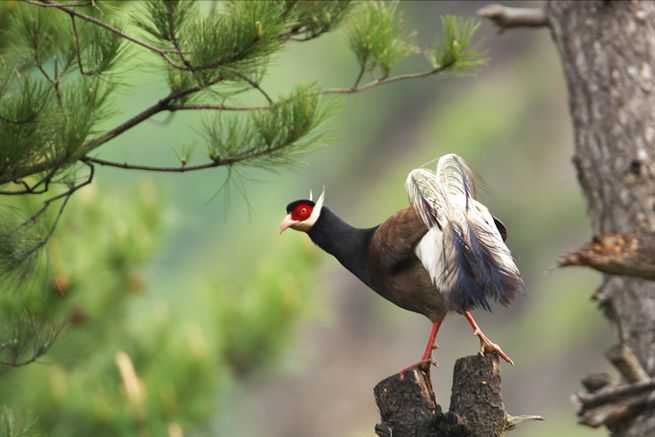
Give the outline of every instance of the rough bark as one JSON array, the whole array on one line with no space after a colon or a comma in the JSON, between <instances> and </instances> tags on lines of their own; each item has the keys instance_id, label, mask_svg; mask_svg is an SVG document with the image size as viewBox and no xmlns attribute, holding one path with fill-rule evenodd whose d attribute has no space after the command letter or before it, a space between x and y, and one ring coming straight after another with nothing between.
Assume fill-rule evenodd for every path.
<instances>
[{"instance_id":1,"label":"rough bark","mask_svg":"<svg viewBox=\"0 0 655 437\"><path fill-rule=\"evenodd\" d=\"M417 365L387 378L376 385L374 392L377 404L380 410L381 423L376 426L376 433L381 437L500 437L520 424L530 420L544 420L538 416L511 416L506 412L501 393L501 381L498 357L494 355L483 356L478 355L461 358L455 363L450 411L445 414L437 402L430 378L430 368L426 365Z\"/></svg>"},{"instance_id":2,"label":"rough bark","mask_svg":"<svg viewBox=\"0 0 655 437\"><path fill-rule=\"evenodd\" d=\"M608 234L648 235L655 232L655 112L654 108L655 72L655 1L550 1L545 7L553 39L560 53L568 89L570 111L574 125L575 150L573 161L587 204L593 235L601 236ZM632 363L619 359L622 365L617 366L623 380L592 392L578 394L578 399L582 401L581 422L593 426L607 425L613 437L655 436L655 408L653 402L655 395L649 383L631 381L637 373L653 379L655 372L655 283L643 279L606 274L602 285L595 295L617 328L621 350L627 350L635 358ZM592 422L585 419L585 415L592 407L599 413ZM626 389L630 384L643 386Z\"/></svg>"}]
</instances>

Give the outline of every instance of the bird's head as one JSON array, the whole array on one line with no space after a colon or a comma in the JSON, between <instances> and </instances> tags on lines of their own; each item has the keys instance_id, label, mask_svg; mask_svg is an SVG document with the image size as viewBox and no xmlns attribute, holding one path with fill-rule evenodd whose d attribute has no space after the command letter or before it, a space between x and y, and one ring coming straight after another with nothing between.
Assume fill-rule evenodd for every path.
<instances>
[{"instance_id":1,"label":"bird's head","mask_svg":"<svg viewBox=\"0 0 655 437\"><path fill-rule=\"evenodd\" d=\"M310 199L302 199L294 201L288 204L286 208L287 214L280 225L280 233L281 233L290 228L298 231L309 232L320 216L323 205L325 190L324 190L315 203L310 192Z\"/></svg>"}]
</instances>

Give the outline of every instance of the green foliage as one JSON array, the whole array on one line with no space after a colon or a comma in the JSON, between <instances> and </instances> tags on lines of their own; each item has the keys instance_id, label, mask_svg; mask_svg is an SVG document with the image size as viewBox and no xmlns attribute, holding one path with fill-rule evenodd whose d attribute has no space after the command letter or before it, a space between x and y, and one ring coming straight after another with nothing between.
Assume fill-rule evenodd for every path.
<instances>
[{"instance_id":1,"label":"green foliage","mask_svg":"<svg viewBox=\"0 0 655 437\"><path fill-rule=\"evenodd\" d=\"M87 23L81 23L75 26L79 31L79 38L81 62L80 72L85 75L96 76L111 72L116 68L126 53L127 49L123 39L117 34ZM116 23L109 23L114 27L120 30L120 26Z\"/></svg>"},{"instance_id":2,"label":"green foliage","mask_svg":"<svg viewBox=\"0 0 655 437\"><path fill-rule=\"evenodd\" d=\"M141 14L135 15L132 20L159 46L177 51L166 67L175 70L183 70L185 75L191 75L200 85L209 86L217 81L243 81L244 77L256 75L267 65L270 55L281 48L284 41L280 36L283 30L285 22L282 13L282 2L230 0L223 3L221 8L212 14L204 15L197 13L196 2L183 1L149 0L144 7L146 20L142 20Z\"/></svg>"},{"instance_id":3,"label":"green foliage","mask_svg":"<svg viewBox=\"0 0 655 437\"><path fill-rule=\"evenodd\" d=\"M0 53L5 48L8 42L6 30L8 26L11 17L9 12L16 6L15 1L12 0L0 2Z\"/></svg>"},{"instance_id":4,"label":"green foliage","mask_svg":"<svg viewBox=\"0 0 655 437\"><path fill-rule=\"evenodd\" d=\"M170 429L178 427L186 433L206 430L221 404L216 401L229 396L233 378L244 378L259 369L273 365L289 340L294 327L307 306L310 280L318 262L317 252L305 244L285 246L279 253L252 262L252 276L240 278L225 271L203 278L194 277L182 292L195 304L191 307L169 304L170 297L161 296L150 288L141 271L145 263L152 259L164 229L161 199L152 185L146 184L126 197L124 193L98 193L93 185L80 191L47 247L49 268L37 270L42 286L17 294L0 294L0 362L7 363L14 357L11 344L22 345L16 360L25 360L44 352L43 347L52 347L41 365L0 372L0 397L10 410L25 412L33 423L30 430L43 436L167 436ZM17 207L28 210L39 199L23 198ZM64 321L66 326L52 346L52 340ZM13 420L8 412L0 420L0 426ZM20 436L20 429L16 424L13 436Z\"/></svg>"},{"instance_id":5,"label":"green foliage","mask_svg":"<svg viewBox=\"0 0 655 437\"><path fill-rule=\"evenodd\" d=\"M146 0L140 4L141 10L132 16L132 21L134 25L140 28L148 34L151 42L156 43L168 42L172 46L183 34L182 29L189 19L193 19L198 12L197 2L188 0ZM166 44L162 44L161 47L166 47Z\"/></svg>"},{"instance_id":6,"label":"green foliage","mask_svg":"<svg viewBox=\"0 0 655 437\"><path fill-rule=\"evenodd\" d=\"M34 8L27 5L16 5L11 11L6 34L13 36L0 60L0 134L4 144L0 152L0 175L5 180L12 180L14 175L21 175L35 166L47 168L46 162L55 167L53 174L64 170L81 156L83 143L110 114L108 108L110 96L115 89L114 71L125 50L122 38L104 29L85 23L79 23L73 28L69 18L49 8ZM36 69L39 74L31 74L29 69ZM82 75L72 75L76 68ZM110 9L101 10L108 14Z\"/></svg>"},{"instance_id":7,"label":"green foliage","mask_svg":"<svg viewBox=\"0 0 655 437\"><path fill-rule=\"evenodd\" d=\"M59 4L21 3L9 8L6 36L9 41L0 61L0 136L9 145L0 152L0 185L32 175L41 175L43 184L78 160L90 161L87 154L159 113L187 109L225 111L233 106L225 102L244 92L258 93L267 101L265 106L237 109L258 112L251 118L228 122L228 146L218 141L208 145L210 162L198 167L246 164L272 167L288 163L304 144L319 135L310 95L298 91L292 99L300 105L288 105L285 99L277 103L260 85L273 56L291 41L307 41L334 30L350 16L350 44L361 66L358 84L364 74L379 71L382 79L388 77L392 68L417 49L413 32L407 31L398 9L400 2L369 1L358 4L350 0L324 1L293 0L257 1L226 0L212 5L209 11L197 0L142 0L129 9L132 27L125 25L116 7L126 2L94 1L85 6ZM109 111L128 48L155 55L143 58L146 65L163 66L171 93L115 128L103 133L98 129ZM443 20L443 40L431 55L436 69L412 77L424 77L438 72L441 68L464 69L482 62L469 45L477 26L472 22L448 17ZM244 159L216 160L214 154L228 150L247 151ZM277 136L270 130L288 121L294 123ZM194 107L179 107L199 100L204 101ZM314 87L315 94L327 92Z\"/></svg>"},{"instance_id":8,"label":"green foliage","mask_svg":"<svg viewBox=\"0 0 655 437\"><path fill-rule=\"evenodd\" d=\"M14 55L20 68L42 66L55 56L63 65L69 65L75 58L74 45L66 21L66 17L47 9L40 9L36 10L26 5L19 5L12 12L8 32L13 37L11 44L7 50L9 55Z\"/></svg>"},{"instance_id":9,"label":"green foliage","mask_svg":"<svg viewBox=\"0 0 655 437\"><path fill-rule=\"evenodd\" d=\"M395 1L388 2L375 0L364 2L361 6L361 10L353 16L350 26L350 46L364 72L372 72L379 68L383 77L387 77L394 65L418 50L415 44L415 34L407 31L400 14L397 9L399 2Z\"/></svg>"},{"instance_id":10,"label":"green foliage","mask_svg":"<svg viewBox=\"0 0 655 437\"><path fill-rule=\"evenodd\" d=\"M190 52L189 61L194 70L206 70L217 67L219 75L224 70L229 71L236 71L246 76L254 73L268 63L268 57L281 47L282 41L279 36L283 29L282 8L278 2L231 0L226 3L223 10L203 18L198 18L191 24L197 31L190 34L188 50Z\"/></svg>"},{"instance_id":11,"label":"green foliage","mask_svg":"<svg viewBox=\"0 0 655 437\"><path fill-rule=\"evenodd\" d=\"M41 114L49 109L51 91L43 82L26 77L15 81L7 80L0 103L0 135L3 139L3 146L0 150L0 172L10 172L29 165L36 160L49 158L53 148L53 144L49 143L46 129L36 123ZM7 91L8 87L12 91Z\"/></svg>"},{"instance_id":12,"label":"green foliage","mask_svg":"<svg viewBox=\"0 0 655 437\"><path fill-rule=\"evenodd\" d=\"M42 248L46 242L48 231L42 220L33 224L29 222L29 216L12 207L1 207L0 212L3 224L0 228L0 285L5 294L20 287L25 287L41 262Z\"/></svg>"},{"instance_id":13,"label":"green foliage","mask_svg":"<svg viewBox=\"0 0 655 437\"><path fill-rule=\"evenodd\" d=\"M227 293L216 293L215 290L220 288L220 282L215 282L211 289L207 291L207 299L212 305L217 316L214 323L216 332L220 332L222 341L219 346L221 355L236 373L244 377L259 367L273 363L292 333L292 329L302 315L310 297L309 289L315 269L318 263L318 253L313 246L303 245L291 250L287 249L261 267L247 283ZM244 326L250 326L248 330L241 329Z\"/></svg>"},{"instance_id":14,"label":"green foliage","mask_svg":"<svg viewBox=\"0 0 655 437\"><path fill-rule=\"evenodd\" d=\"M0 367L8 368L21 366L29 364L43 356L53 345L62 327L51 323L44 322L28 311L21 313L15 309L5 312L5 317L0 325Z\"/></svg>"},{"instance_id":15,"label":"green foliage","mask_svg":"<svg viewBox=\"0 0 655 437\"><path fill-rule=\"evenodd\" d=\"M479 22L475 20L452 16L445 16L441 18L441 36L434 49L428 53L428 57L435 68L442 68L446 67L455 71L464 71L480 65L485 62L485 58L476 50L472 46L473 38L479 27Z\"/></svg>"},{"instance_id":16,"label":"green foliage","mask_svg":"<svg viewBox=\"0 0 655 437\"><path fill-rule=\"evenodd\" d=\"M15 416L13 412L7 408L4 407L0 409L0 435L4 437L30 437L35 435L32 431L32 426L23 422Z\"/></svg>"},{"instance_id":17,"label":"green foliage","mask_svg":"<svg viewBox=\"0 0 655 437\"><path fill-rule=\"evenodd\" d=\"M398 9L399 1L367 1L353 16L350 23L350 45L361 67L361 74L372 73L379 69L382 79L388 77L393 67L407 57L419 51L415 42L415 34L407 31ZM427 55L435 70L463 71L484 63L484 58L471 45L479 24L477 20L445 15L441 20L442 28L441 35L434 48L428 51Z\"/></svg>"},{"instance_id":18,"label":"green foliage","mask_svg":"<svg viewBox=\"0 0 655 437\"><path fill-rule=\"evenodd\" d=\"M226 162L237 161L250 166L262 166L266 167L291 163L297 154L305 151L320 138L316 133L317 128L325 119L328 113L314 87L301 87L290 96L278 102L269 110L252 113L247 120L234 117L230 118L220 115L210 122L204 125L212 159Z\"/></svg>"},{"instance_id":19,"label":"green foliage","mask_svg":"<svg viewBox=\"0 0 655 437\"><path fill-rule=\"evenodd\" d=\"M353 9L356 3L351 0L337 0L325 2L310 0L285 0L285 11L290 11L285 16L293 29L296 29L303 34L297 38L303 40L307 40L316 38L325 33L333 30L339 26Z\"/></svg>"}]
</instances>

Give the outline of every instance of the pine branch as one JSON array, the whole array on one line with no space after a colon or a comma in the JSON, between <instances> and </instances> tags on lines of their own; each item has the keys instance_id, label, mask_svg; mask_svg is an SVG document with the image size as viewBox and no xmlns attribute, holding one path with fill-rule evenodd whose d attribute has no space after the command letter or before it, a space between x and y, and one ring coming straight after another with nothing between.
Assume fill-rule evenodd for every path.
<instances>
[{"instance_id":1,"label":"pine branch","mask_svg":"<svg viewBox=\"0 0 655 437\"><path fill-rule=\"evenodd\" d=\"M202 90L204 88L200 86L196 86L182 91L172 93L144 110L99 137L91 140L80 148L87 153L124 133L155 115L168 110L168 105L172 102L178 100ZM65 159L53 162L40 162L20 172L16 172L10 175L0 175L0 184L2 184L26 177L53 168L57 168L65 163Z\"/></svg>"},{"instance_id":2,"label":"pine branch","mask_svg":"<svg viewBox=\"0 0 655 437\"><path fill-rule=\"evenodd\" d=\"M87 153L110 141L155 115L165 111L192 110L200 110L239 111L246 112L270 110L272 106L250 107L233 107L221 105L203 104L178 104L170 103L203 90L200 85L180 92L173 93L99 137L90 141L81 148ZM162 167L105 161L85 155L81 161L130 170L136 170L183 173L191 171L202 170L234 164L249 159L225 160L214 161L194 166L172 167ZM335 94L349 94L367 91L376 87L400 81L424 78L436 75L446 70L451 66L443 66L425 72L401 75L375 80L361 86L350 88L330 88L322 90L318 94L328 95ZM10 182L45 170L50 167L49 163L40 163L23 174L12 175L11 179L0 177L0 184ZM266 153L258 153L257 157L261 156Z\"/></svg>"},{"instance_id":3,"label":"pine branch","mask_svg":"<svg viewBox=\"0 0 655 437\"><path fill-rule=\"evenodd\" d=\"M39 321L36 316L29 311L25 311L25 315L14 316L14 320L7 321L3 321L4 325L3 327L6 332L2 335L2 342L0 342L0 367L16 368L25 366L35 362L48 352L64 328L66 324L55 324Z\"/></svg>"},{"instance_id":4,"label":"pine branch","mask_svg":"<svg viewBox=\"0 0 655 437\"><path fill-rule=\"evenodd\" d=\"M49 0L21 0L24 2L31 5L48 8L55 8L67 13L71 16L76 17L94 24L111 32L121 37L130 42L154 52L173 65L176 64L168 57L167 53L176 52L173 50L161 49L136 38L96 18L77 11L68 5L59 3Z\"/></svg>"},{"instance_id":5,"label":"pine branch","mask_svg":"<svg viewBox=\"0 0 655 437\"><path fill-rule=\"evenodd\" d=\"M277 102L260 84L271 55L289 41L314 39L337 26L351 9L352 1L342 0L336 2L228 3L228 13L202 18L193 12L193 3L185 4L156 0L146 3L145 18L135 15L135 23L152 38L144 41L108 23L74 8L83 4L48 0L23 0L26 4L61 11L55 15L70 18L57 21L59 29L41 14L33 24L31 15L23 15L25 39L31 44L35 68L41 72L56 97L59 109L48 107L49 99L42 99L50 117L61 123L28 133L19 132L14 136L33 145L6 154L0 185L17 180L23 189L0 191L0 196L45 193L56 174L78 161L90 167L88 179L45 201L32 218L32 223L56 201L62 201L47 242L71 196L94 178L94 164L129 170L171 173L183 173L237 165L272 167L288 164L296 153L303 152L318 139L316 128L325 116L319 105L319 96L358 93L401 81L427 78L446 71L456 71L479 64L483 60L470 46L477 23L452 17L443 19L441 40L431 57L432 69L423 72L390 76L391 68L404 57L416 52L413 33L404 31L396 3L370 2L351 27L351 46L360 60L360 69L351 88L303 89ZM248 112L248 119L227 121L219 117L205 129L209 150L208 161L190 165L187 158L179 158L180 165L161 166L104 160L89 154L95 150L162 112L168 112L172 118L176 111ZM109 95L94 82L89 86L61 86L62 79L77 61L81 76L101 80L107 78L120 53L123 40L152 52L164 61L171 91L158 101L109 130L88 138L101 115L95 114ZM213 87L220 84L244 86L232 94L252 90L263 96L267 104L259 106L241 106L209 101L189 103L192 97L217 91ZM37 114L26 110L39 95L40 87L25 83L27 97L17 98L3 122L37 120ZM39 34L57 37L64 35L70 40L62 47L50 47ZM29 176L47 172L33 187L21 180ZM362 84L364 77L378 69L382 76ZM89 109L75 112L84 116L69 115L70 105ZM51 74L45 66L52 59L55 71ZM58 133L54 140L49 136L52 128ZM62 55L63 69L58 71ZM90 34L85 26L94 29Z\"/></svg>"},{"instance_id":6,"label":"pine branch","mask_svg":"<svg viewBox=\"0 0 655 437\"><path fill-rule=\"evenodd\" d=\"M80 147L80 155L90 159L87 154L161 112L175 112L181 110L240 111L245 112L271 110L275 105L273 99L260 85L258 81L235 69L222 67L220 73L208 82L201 82L181 90L171 92L169 95L105 133L88 141ZM463 59L467 65L472 62L458 56L471 56L466 53L474 27L462 22L462 33L458 33L458 23L452 21L444 21L444 42L436 59L444 62L425 72L379 78L363 85L359 85L370 65L383 65L386 72L399 57L412 51L408 42L394 48L398 54L368 64L366 50L374 50L373 56L391 56L382 54L384 46L363 46L359 48L364 60L352 87L348 88L329 88L318 92L323 95L348 94L366 91L376 87L404 80L426 78L456 67ZM196 74L207 66L194 66L186 56L182 45L177 36L176 19L171 14L175 14L175 9L167 9L169 22L155 25L166 27L160 31L173 46L169 49L157 47L149 43L139 40L96 18L82 13L67 5L49 0L25 0L28 4L59 9L70 16L76 56L82 75L91 75L96 72L83 69L82 62L80 37L76 24L76 18L89 22L160 55L172 68ZM261 94L268 101L268 106L250 107L237 107L221 104L202 103L198 104L187 104L182 101L223 81L229 80L229 76L233 76ZM390 33L383 33L385 44L391 44L391 39L402 32L393 24L396 4L388 7L383 3L377 3L366 12L372 15L356 31L363 33L380 19L386 26L392 26ZM5 183L53 168L57 168L66 163L64 159L50 161L45 160L6 175L0 175L0 184ZM209 163L181 168L166 167L159 171L187 172L191 169L205 169L220 165L213 160ZM114 166L127 169L148 169L152 171L159 167L114 163ZM290 2L282 13L293 16L297 4ZM44 75L51 81L54 89L58 93L58 79L51 79L44 70ZM175 54L181 61L183 66L170 58L169 54ZM318 34L331 26L326 24L318 26ZM236 59L240 57L243 50L226 59ZM338 6L340 12L349 9L345 1L343 6ZM219 67L222 62L218 62L208 67ZM304 7L314 8L316 6L303 3ZM41 64L37 58L36 63L42 70Z\"/></svg>"}]
</instances>

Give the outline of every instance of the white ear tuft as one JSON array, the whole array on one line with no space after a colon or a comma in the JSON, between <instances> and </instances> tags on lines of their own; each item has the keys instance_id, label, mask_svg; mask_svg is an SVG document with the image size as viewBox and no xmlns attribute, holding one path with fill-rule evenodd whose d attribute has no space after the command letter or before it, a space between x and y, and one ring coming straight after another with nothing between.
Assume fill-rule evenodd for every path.
<instances>
[{"instance_id":1,"label":"white ear tuft","mask_svg":"<svg viewBox=\"0 0 655 437\"><path fill-rule=\"evenodd\" d=\"M318 219L321 213L322 208L323 206L325 194L325 185L321 194L317 200L310 216L306 221L310 226L314 226L313 225Z\"/></svg>"},{"instance_id":2,"label":"white ear tuft","mask_svg":"<svg viewBox=\"0 0 655 437\"><path fill-rule=\"evenodd\" d=\"M325 186L323 186L323 189L317 201L316 202L315 208L318 208L320 211L320 208L322 208L324 202L325 192Z\"/></svg>"}]
</instances>

